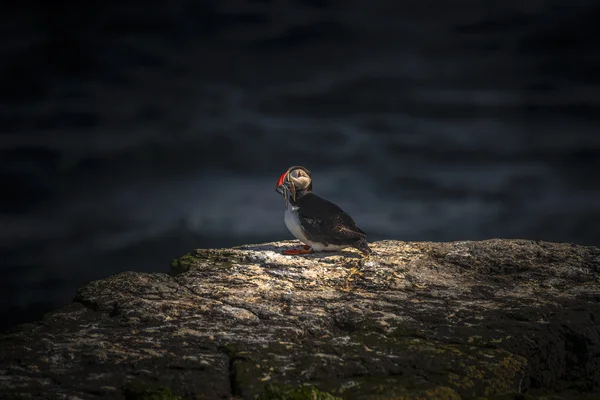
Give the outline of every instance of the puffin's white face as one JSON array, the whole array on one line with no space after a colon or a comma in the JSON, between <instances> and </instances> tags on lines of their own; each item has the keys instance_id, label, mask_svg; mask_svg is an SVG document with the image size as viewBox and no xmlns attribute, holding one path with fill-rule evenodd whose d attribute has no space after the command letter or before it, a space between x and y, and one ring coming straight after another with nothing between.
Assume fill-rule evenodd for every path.
<instances>
[{"instance_id":1,"label":"puffin's white face","mask_svg":"<svg viewBox=\"0 0 600 400\"><path fill-rule=\"evenodd\" d=\"M290 171L288 175L289 179L293 184L296 191L304 189L309 186L311 182L311 178L307 172L302 169L298 168Z\"/></svg>"},{"instance_id":2,"label":"puffin's white face","mask_svg":"<svg viewBox=\"0 0 600 400\"><path fill-rule=\"evenodd\" d=\"M280 176L276 187L276 191L286 198L286 208L289 196L295 201L296 193L297 191L305 189L311 185L310 171L303 167L291 167L290 169Z\"/></svg>"}]
</instances>

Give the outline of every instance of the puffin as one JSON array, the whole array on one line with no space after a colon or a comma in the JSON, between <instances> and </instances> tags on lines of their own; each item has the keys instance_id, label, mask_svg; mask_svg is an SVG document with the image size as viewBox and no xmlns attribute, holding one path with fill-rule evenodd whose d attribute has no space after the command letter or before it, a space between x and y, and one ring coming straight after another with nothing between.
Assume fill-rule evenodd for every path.
<instances>
[{"instance_id":1,"label":"puffin","mask_svg":"<svg viewBox=\"0 0 600 400\"><path fill-rule=\"evenodd\" d=\"M369 247L366 238L366 234L359 228L351 217L338 206L333 203L314 194L312 183L311 172L303 166L292 166L280 176L276 186L276 192L284 197L286 207L284 217L285 224L292 234L305 245L300 249L292 249L281 252L287 255L309 254L326 251L337 251L349 247L357 249L365 255L369 255L372 251Z\"/></svg>"}]
</instances>

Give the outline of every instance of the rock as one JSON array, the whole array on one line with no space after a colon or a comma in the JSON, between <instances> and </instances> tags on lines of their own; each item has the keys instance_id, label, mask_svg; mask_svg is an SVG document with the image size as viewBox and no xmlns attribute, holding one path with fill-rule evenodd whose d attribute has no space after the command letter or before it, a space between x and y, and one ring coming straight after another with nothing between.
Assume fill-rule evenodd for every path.
<instances>
[{"instance_id":1,"label":"rock","mask_svg":"<svg viewBox=\"0 0 600 400\"><path fill-rule=\"evenodd\" d=\"M511 399L553 391L580 398L598 398L600 389L600 248L520 240L489 240L477 242L425 243L382 241L371 244L375 254L365 259L352 249L341 253L285 257L280 251L298 243L279 242L224 249L197 250L173 262L170 274L124 273L81 287L71 305L46 315L42 321L18 326L0 335L0 396L7 398L133 398L264 399Z\"/></svg>"}]
</instances>

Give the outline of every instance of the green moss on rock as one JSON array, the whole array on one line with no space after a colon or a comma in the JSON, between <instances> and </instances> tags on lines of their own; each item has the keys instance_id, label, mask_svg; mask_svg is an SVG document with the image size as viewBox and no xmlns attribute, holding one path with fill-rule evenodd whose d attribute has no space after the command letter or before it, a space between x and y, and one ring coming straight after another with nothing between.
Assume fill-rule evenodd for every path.
<instances>
[{"instance_id":1,"label":"green moss on rock","mask_svg":"<svg viewBox=\"0 0 600 400\"><path fill-rule=\"evenodd\" d=\"M175 394L167 387L156 385L138 381L129 381L123 387L123 392L127 400L182 400L182 397Z\"/></svg>"},{"instance_id":2,"label":"green moss on rock","mask_svg":"<svg viewBox=\"0 0 600 400\"><path fill-rule=\"evenodd\" d=\"M256 399L263 400L341 400L343 399L326 392L323 392L312 386L296 387L290 385L270 384L266 386L263 394L255 396Z\"/></svg>"},{"instance_id":3,"label":"green moss on rock","mask_svg":"<svg viewBox=\"0 0 600 400\"><path fill-rule=\"evenodd\" d=\"M188 253L178 259L174 259L171 263L171 273L175 275L183 273L189 271L193 266L197 265L200 259Z\"/></svg>"},{"instance_id":4,"label":"green moss on rock","mask_svg":"<svg viewBox=\"0 0 600 400\"><path fill-rule=\"evenodd\" d=\"M461 400L461 398L455 391L450 388L441 386L442 387L437 387L427 391L422 394L417 396L415 400Z\"/></svg>"}]
</instances>

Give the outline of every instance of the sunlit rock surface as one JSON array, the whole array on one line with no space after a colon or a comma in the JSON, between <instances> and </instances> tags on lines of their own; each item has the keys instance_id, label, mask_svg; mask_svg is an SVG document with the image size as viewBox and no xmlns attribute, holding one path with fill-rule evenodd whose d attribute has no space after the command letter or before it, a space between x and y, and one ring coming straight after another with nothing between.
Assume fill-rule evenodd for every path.
<instances>
[{"instance_id":1,"label":"sunlit rock surface","mask_svg":"<svg viewBox=\"0 0 600 400\"><path fill-rule=\"evenodd\" d=\"M285 390L296 391L298 398L389 399L513 399L519 393L538 395L548 389L578 399L600 390L600 248L519 240L490 240L481 242L417 243L382 241L371 244L375 254L366 259L353 250L340 253L288 257L280 253L298 242L279 242L226 249L197 250L172 263L170 274L122 273L80 288L72 305L49 314L40 322L18 326L0 336L0 395L9 399L19 394L25 398L142 398L146 395L159 395L163 398L227 399L251 399L260 396L282 397Z\"/></svg>"}]
</instances>

